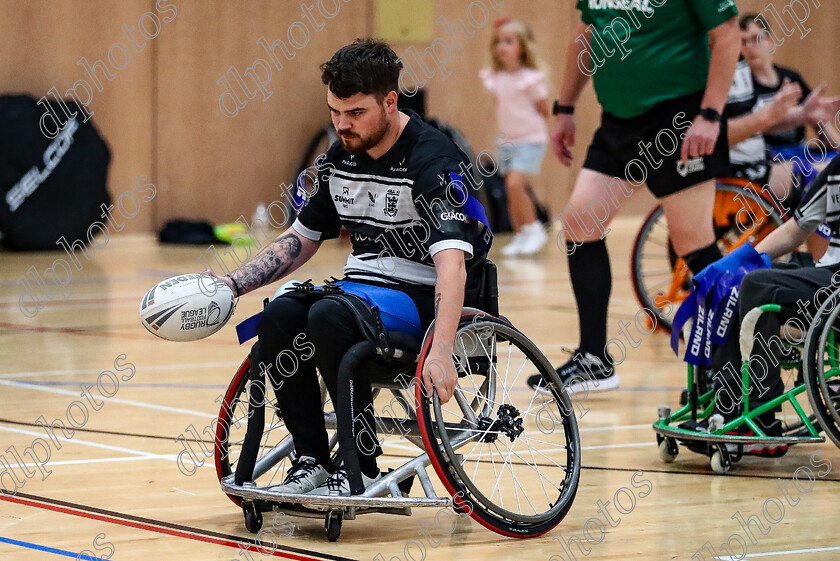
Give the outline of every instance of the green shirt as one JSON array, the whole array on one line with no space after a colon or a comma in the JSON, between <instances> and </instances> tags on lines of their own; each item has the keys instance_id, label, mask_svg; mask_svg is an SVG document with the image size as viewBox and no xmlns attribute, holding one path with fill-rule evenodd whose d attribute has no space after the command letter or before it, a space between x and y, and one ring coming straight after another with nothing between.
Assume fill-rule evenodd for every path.
<instances>
[{"instance_id":1,"label":"green shirt","mask_svg":"<svg viewBox=\"0 0 840 561\"><path fill-rule=\"evenodd\" d=\"M624 119L643 114L659 102L704 90L707 82L710 57L708 31L738 14L734 0L578 0L577 7L585 24L594 26L591 43L583 36L578 39L591 54L579 56L578 64L582 71L593 76L595 91L604 111Z\"/></svg>"}]
</instances>

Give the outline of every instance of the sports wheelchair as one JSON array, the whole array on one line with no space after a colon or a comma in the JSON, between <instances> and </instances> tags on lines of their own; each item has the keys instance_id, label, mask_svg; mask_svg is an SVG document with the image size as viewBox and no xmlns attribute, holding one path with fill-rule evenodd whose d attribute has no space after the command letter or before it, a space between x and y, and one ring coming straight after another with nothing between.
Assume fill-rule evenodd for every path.
<instances>
[{"instance_id":1,"label":"sports wheelchair","mask_svg":"<svg viewBox=\"0 0 840 561\"><path fill-rule=\"evenodd\" d=\"M752 409L750 405L749 357L753 346L754 328L761 314L779 312L780 306L773 304L766 304L749 311L743 319L739 337L741 355L748 358L741 365L741 395L740 416L724 424L722 417L712 414L717 390L712 389L706 368L688 365L688 403L674 413L666 404L659 407L658 420L652 425L656 434L660 458L667 463L673 462L679 453L679 442L694 451L708 455L713 473L724 474L744 456L744 447L752 444L773 445L788 445L824 442L823 432L840 448L840 317L840 290L834 290L822 305L805 333L790 329L781 339L786 352L781 362L783 380L789 372L785 393L772 400ZM760 415L780 408L782 408L782 436L768 436L755 421ZM679 426L685 421L708 421L708 432L700 432ZM692 326L686 325L684 331L686 340ZM805 413L809 404L811 413Z\"/></svg>"},{"instance_id":2,"label":"sports wheelchair","mask_svg":"<svg viewBox=\"0 0 840 561\"><path fill-rule=\"evenodd\" d=\"M660 327L669 332L672 324L672 312L666 315L664 308L677 309L691 290L692 275L682 258L676 254L668 236L668 229L662 206L658 204L645 218L634 242L631 257L631 275L634 291L641 306L651 311L655 316L656 324L648 327ZM713 215L715 235L721 250L724 255L746 243L755 245L783 223L786 217L782 208L774 198L759 190L747 180L736 178L717 179Z\"/></svg>"},{"instance_id":3,"label":"sports wheelchair","mask_svg":"<svg viewBox=\"0 0 840 561\"><path fill-rule=\"evenodd\" d=\"M557 389L548 400L522 391L520 377L536 370L550 387L562 387L554 369L537 347L504 317L474 308L463 308L452 354L459 377L453 398L442 405L435 390L427 394L420 376L433 341L433 325L429 327L422 341L393 332L390 343L364 341L349 351L345 358L361 348L357 367L363 369L374 387L374 405L379 436L384 436L379 465L406 457L403 438L421 451L365 489L361 484L361 476L353 473L353 461L357 462L349 404L344 404L341 373L336 399L342 403L333 404L321 379L321 396L333 460L343 459L353 493L349 496L323 496L282 494L269 488L282 483L296 453L274 397L270 397L264 381L251 379L250 358L246 358L231 381L222 403L216 432L215 463L222 490L242 509L248 531L259 532L265 512L275 511L298 517L323 518L327 540L338 540L343 522L368 513L410 515L412 507L452 508L462 517L468 515L487 528L502 535L521 538L538 536L552 530L569 512L578 487L581 459L578 427L568 395ZM252 481L235 483L236 466L243 457L245 434L256 429L261 435ZM435 487L426 469L431 464L445 492ZM413 480L419 480L420 492L411 493ZM383 408L386 392L393 397ZM495 273L490 281L495 295ZM495 313L492 305L481 307Z\"/></svg>"}]
</instances>

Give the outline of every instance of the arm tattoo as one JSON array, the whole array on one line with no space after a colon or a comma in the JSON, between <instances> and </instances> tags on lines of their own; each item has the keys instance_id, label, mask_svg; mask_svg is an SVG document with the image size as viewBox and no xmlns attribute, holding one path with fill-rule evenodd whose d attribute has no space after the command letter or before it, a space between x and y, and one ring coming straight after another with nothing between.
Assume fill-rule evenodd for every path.
<instances>
[{"instance_id":1,"label":"arm tattoo","mask_svg":"<svg viewBox=\"0 0 840 561\"><path fill-rule=\"evenodd\" d=\"M437 320L438 315L439 307L441 299L441 295L440 291L435 293L434 302L434 307L435 311L434 316Z\"/></svg>"},{"instance_id":2,"label":"arm tattoo","mask_svg":"<svg viewBox=\"0 0 840 561\"><path fill-rule=\"evenodd\" d=\"M235 281L243 293L252 291L284 276L300 255L302 250L301 240L293 234L285 234L273 242L251 261L232 274L236 276Z\"/></svg>"}]
</instances>

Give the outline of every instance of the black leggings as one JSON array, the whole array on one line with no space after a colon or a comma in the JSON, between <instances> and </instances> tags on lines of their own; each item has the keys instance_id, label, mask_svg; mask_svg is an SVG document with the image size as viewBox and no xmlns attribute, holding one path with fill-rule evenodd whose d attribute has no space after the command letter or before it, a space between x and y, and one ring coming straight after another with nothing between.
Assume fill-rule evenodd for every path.
<instances>
[{"instance_id":1,"label":"black leggings","mask_svg":"<svg viewBox=\"0 0 840 561\"><path fill-rule=\"evenodd\" d=\"M329 445L324 420L316 368L320 371L331 398L336 399L338 369L341 359L353 345L364 340L355 319L344 305L331 299L312 300L307 296L289 295L276 298L267 305L257 329L258 343L255 347L260 361L265 365L278 399L279 408L287 428L292 436L297 456L306 455L313 457L324 466L329 465ZM374 434L370 433L375 427L372 403L372 390L365 373L359 372L352 401L354 411L360 412L354 433L368 432L374 443L362 443L369 454L359 451L360 466L365 474L372 475L376 469L376 457L382 453ZM399 287L400 291L409 295L415 303L424 329L431 323L434 314L432 290Z\"/></svg>"},{"instance_id":2,"label":"black leggings","mask_svg":"<svg viewBox=\"0 0 840 561\"><path fill-rule=\"evenodd\" d=\"M712 366L718 373L714 374L716 387L726 384L728 391L722 393L718 406L726 416L737 415L735 406L741 401L741 356L739 342L740 321L749 310L764 304L777 304L781 306L780 313L763 313L756 324L754 344L750 356L750 392L749 397L751 409L782 394L785 386L781 379L779 355L781 349L780 326L789 321L791 326L807 329L813 316L828 295L815 299L817 291L830 285L835 268L819 267L797 267L778 265L771 269L763 269L747 274L741 284L738 320L733 326L726 344L719 348L713 357ZM730 392L736 403L731 403L727 396Z\"/></svg>"}]
</instances>

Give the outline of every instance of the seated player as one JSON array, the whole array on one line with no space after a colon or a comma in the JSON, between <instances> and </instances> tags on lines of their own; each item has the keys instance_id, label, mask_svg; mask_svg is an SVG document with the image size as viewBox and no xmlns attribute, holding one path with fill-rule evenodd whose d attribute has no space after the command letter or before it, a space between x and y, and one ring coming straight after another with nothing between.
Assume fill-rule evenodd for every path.
<instances>
[{"instance_id":1,"label":"seated player","mask_svg":"<svg viewBox=\"0 0 840 561\"><path fill-rule=\"evenodd\" d=\"M473 247L479 225L461 205L459 166L468 164L468 159L446 135L422 121L416 113L397 110L399 74L403 65L388 44L369 39L359 39L337 51L321 68L323 84L328 85L327 102L338 137L319 168L314 191L292 226L250 261L223 279L238 297L294 273L316 253L323 241L338 237L342 226L349 231L353 249L344 268L344 280L337 284L388 311L380 296L382 290L409 307L400 311L408 327L387 326L420 337L435 319L434 340L423 376L428 392L433 385L443 403L451 399L457 379L451 351L462 308L476 278L472 273L486 262L486 248ZM280 412L292 437L297 459L278 491L286 493L350 494L347 473L339 466L330 466L330 453L316 370L317 366L334 400L339 362L351 346L365 340L351 312L336 301L310 293L304 297L278 296L267 305L257 328L258 342L252 351L252 368L264 367L276 390ZM361 412L356 424L374 428L371 384L357 381L353 395L353 411ZM381 477L375 458L382 452L377 445L372 455L358 454L365 487ZM314 352L298 353L299 367L290 375L282 369L280 353L302 348L304 341L314 343ZM237 470L237 479L253 477Z\"/></svg>"},{"instance_id":2,"label":"seated player","mask_svg":"<svg viewBox=\"0 0 840 561\"><path fill-rule=\"evenodd\" d=\"M741 359L738 334L741 320L748 311L763 304L777 304L781 306L780 314L768 313L762 314L755 328L755 340L750 359L750 410L783 394L784 385L781 379L780 354L782 350L780 335L780 325L794 325L801 329L805 328L825 297L814 299L817 292L825 287L840 284L840 276L834 276L840 269L840 201L840 157L836 157L814 181L795 211L793 218L756 245L756 251L768 254L772 260L794 251L823 223L827 223L831 231L831 242L828 250L814 267L789 264L774 264L773 268L756 270L746 274L741 283L737 319L725 344L717 349L712 356L712 378L717 391L715 409L727 421L737 417L742 396ZM783 455L787 450L787 445L772 445L754 444L744 446L744 453L765 456ZM758 423L769 437L782 435L781 422L772 411L758 417Z\"/></svg>"},{"instance_id":3,"label":"seated player","mask_svg":"<svg viewBox=\"0 0 840 561\"><path fill-rule=\"evenodd\" d=\"M769 28L762 15L748 14L739 19L742 40L741 56L727 101L726 112L729 117L730 158L734 175L752 181L759 190L767 184L778 201L787 201L794 207L804 186L800 176L803 170L796 170L790 162L774 162L766 156L769 148L799 144L805 141L805 126L809 125L825 134L829 134L821 123L832 123L836 112L840 109L840 98L831 98L823 96L824 84L812 91L799 74L792 70L774 65L772 57L773 41L768 33L762 33L762 28Z\"/></svg>"}]
</instances>

